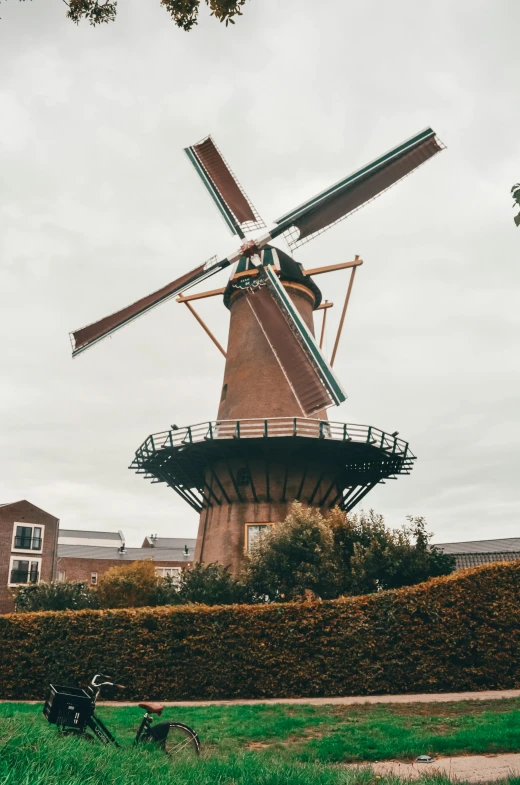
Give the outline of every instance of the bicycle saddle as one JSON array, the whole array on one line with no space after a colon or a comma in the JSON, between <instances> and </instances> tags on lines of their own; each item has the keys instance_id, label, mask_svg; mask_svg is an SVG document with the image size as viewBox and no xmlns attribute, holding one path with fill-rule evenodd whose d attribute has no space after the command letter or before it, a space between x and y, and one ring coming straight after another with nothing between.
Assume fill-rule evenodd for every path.
<instances>
[{"instance_id":1,"label":"bicycle saddle","mask_svg":"<svg viewBox=\"0 0 520 785\"><path fill-rule=\"evenodd\" d=\"M160 716L165 707L164 708L164 704L156 702L144 702L138 704L139 708L143 709L147 712L156 714Z\"/></svg>"}]
</instances>

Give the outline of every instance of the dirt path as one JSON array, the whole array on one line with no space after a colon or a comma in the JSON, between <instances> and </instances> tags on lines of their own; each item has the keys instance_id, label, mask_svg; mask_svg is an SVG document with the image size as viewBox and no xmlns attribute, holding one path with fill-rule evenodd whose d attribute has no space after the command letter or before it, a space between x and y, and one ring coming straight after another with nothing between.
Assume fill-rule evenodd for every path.
<instances>
[{"instance_id":1,"label":"dirt path","mask_svg":"<svg viewBox=\"0 0 520 785\"><path fill-rule=\"evenodd\" d=\"M497 700L505 698L520 698L520 689L514 690L470 692L450 693L437 693L394 695L303 698L245 699L193 701L164 702L166 706L189 706L193 707L215 705L297 704L326 705L379 704L377 703L396 704L446 702L454 702L468 700ZM111 705L130 706L136 703L109 702L101 703L99 705Z\"/></svg>"},{"instance_id":2,"label":"dirt path","mask_svg":"<svg viewBox=\"0 0 520 785\"><path fill-rule=\"evenodd\" d=\"M507 754L467 756L447 758L438 758L430 763L406 763L395 761L389 761L372 764L370 768L377 775L385 776L394 775L404 779L416 779L426 774L440 774L445 775L452 781L463 781L473 783L480 783L506 779L515 776L520 776L520 754ZM347 768L368 768L364 765L349 764Z\"/></svg>"},{"instance_id":3,"label":"dirt path","mask_svg":"<svg viewBox=\"0 0 520 785\"><path fill-rule=\"evenodd\" d=\"M469 700L499 700L505 698L520 698L520 689L511 690L447 693L435 693L369 696L322 697L316 698L283 698L243 699L163 702L166 707L184 706L198 707L214 705L247 705L270 704L344 705L363 704L407 704L416 703L455 702ZM99 701L97 705L114 706L135 706L137 701L128 702L122 701ZM37 704L43 701L14 701L0 700L0 703L20 703Z\"/></svg>"}]
</instances>

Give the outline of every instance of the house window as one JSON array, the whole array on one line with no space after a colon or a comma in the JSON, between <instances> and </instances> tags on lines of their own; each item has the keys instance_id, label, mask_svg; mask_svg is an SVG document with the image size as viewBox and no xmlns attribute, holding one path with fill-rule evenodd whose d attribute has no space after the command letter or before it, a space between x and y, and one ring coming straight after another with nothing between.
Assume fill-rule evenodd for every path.
<instances>
[{"instance_id":1,"label":"house window","mask_svg":"<svg viewBox=\"0 0 520 785\"><path fill-rule=\"evenodd\" d=\"M182 571L180 567L156 567L156 574L163 578L170 578L175 585L179 585Z\"/></svg>"},{"instance_id":2,"label":"house window","mask_svg":"<svg viewBox=\"0 0 520 785\"><path fill-rule=\"evenodd\" d=\"M246 524L246 535L245 540L246 550L249 554L254 548L257 540L261 532L265 530L269 527L273 525L272 523L263 523L261 524Z\"/></svg>"},{"instance_id":3,"label":"house window","mask_svg":"<svg viewBox=\"0 0 520 785\"><path fill-rule=\"evenodd\" d=\"M248 468L244 467L237 470L237 484L240 486L246 486L250 485L250 476Z\"/></svg>"},{"instance_id":4,"label":"house window","mask_svg":"<svg viewBox=\"0 0 520 785\"><path fill-rule=\"evenodd\" d=\"M44 527L28 524L22 524L14 522L12 550L18 550L38 552L42 553Z\"/></svg>"},{"instance_id":5,"label":"house window","mask_svg":"<svg viewBox=\"0 0 520 785\"><path fill-rule=\"evenodd\" d=\"M59 570L58 573L57 581L60 582L65 582L66 578L66 574L64 570Z\"/></svg>"},{"instance_id":6,"label":"house window","mask_svg":"<svg viewBox=\"0 0 520 785\"><path fill-rule=\"evenodd\" d=\"M20 585L27 585L33 583L39 583L40 579L41 559L19 559L15 557L11 557L9 572L9 585L13 586Z\"/></svg>"},{"instance_id":7,"label":"house window","mask_svg":"<svg viewBox=\"0 0 520 785\"><path fill-rule=\"evenodd\" d=\"M98 582L98 573L96 572L92 572L90 582L92 586L96 586Z\"/></svg>"}]
</instances>

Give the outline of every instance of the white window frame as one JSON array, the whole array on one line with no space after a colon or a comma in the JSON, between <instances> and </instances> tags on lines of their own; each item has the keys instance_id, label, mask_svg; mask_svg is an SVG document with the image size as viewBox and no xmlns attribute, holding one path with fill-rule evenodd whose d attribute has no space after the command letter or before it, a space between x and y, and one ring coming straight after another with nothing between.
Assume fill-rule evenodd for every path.
<instances>
[{"instance_id":1,"label":"white window frame","mask_svg":"<svg viewBox=\"0 0 520 785\"><path fill-rule=\"evenodd\" d=\"M64 570L58 570L57 581L58 582L66 582L66 571Z\"/></svg>"},{"instance_id":2,"label":"white window frame","mask_svg":"<svg viewBox=\"0 0 520 785\"><path fill-rule=\"evenodd\" d=\"M18 553L43 554L43 547L45 531L45 526L42 524L38 524L27 522L23 522L15 521L13 525L12 545L11 552ZM31 536L31 541L32 541L35 528L41 528L41 547L37 550L20 548L15 546L16 532L18 526L32 529Z\"/></svg>"},{"instance_id":3,"label":"white window frame","mask_svg":"<svg viewBox=\"0 0 520 785\"><path fill-rule=\"evenodd\" d=\"M164 567L166 566L159 566L154 568L157 575L162 578L170 577L174 579L175 583L180 584L180 581L182 573L182 568L178 566Z\"/></svg>"},{"instance_id":4,"label":"white window frame","mask_svg":"<svg viewBox=\"0 0 520 785\"><path fill-rule=\"evenodd\" d=\"M273 522L269 522L260 521L256 522L249 522L245 524L245 528L244 549L245 553L251 553L252 549L250 548L249 537L249 532L251 527L271 527L276 524Z\"/></svg>"},{"instance_id":5,"label":"white window frame","mask_svg":"<svg viewBox=\"0 0 520 785\"><path fill-rule=\"evenodd\" d=\"M13 569L13 565L15 561L29 561L29 566L31 562L38 562L38 580L36 583L41 583L41 572L42 558L40 557L29 558L26 554L14 553L16 554L11 555L9 566L8 579L8 586L12 587L33 585L32 582L22 583L13 583L10 581L11 573ZM29 567L29 574L30 572L30 566Z\"/></svg>"},{"instance_id":6,"label":"white window frame","mask_svg":"<svg viewBox=\"0 0 520 785\"><path fill-rule=\"evenodd\" d=\"M98 582L98 573L97 571L93 571L92 573L91 571L90 581L90 585L93 586L97 586Z\"/></svg>"}]
</instances>

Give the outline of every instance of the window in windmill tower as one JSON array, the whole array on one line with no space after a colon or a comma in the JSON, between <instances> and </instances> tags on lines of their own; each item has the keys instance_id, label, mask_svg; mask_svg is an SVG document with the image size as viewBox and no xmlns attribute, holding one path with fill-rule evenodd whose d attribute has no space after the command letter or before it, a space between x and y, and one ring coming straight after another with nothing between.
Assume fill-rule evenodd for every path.
<instances>
[{"instance_id":1,"label":"window in windmill tower","mask_svg":"<svg viewBox=\"0 0 520 785\"><path fill-rule=\"evenodd\" d=\"M225 400L226 399L228 386L227 384L224 384L222 388L221 398L221 402Z\"/></svg>"},{"instance_id":2,"label":"window in windmill tower","mask_svg":"<svg viewBox=\"0 0 520 785\"><path fill-rule=\"evenodd\" d=\"M259 535L269 527L273 525L270 521L265 523L257 524L246 524L245 549L249 553L254 549L255 545L258 540Z\"/></svg>"}]
</instances>

